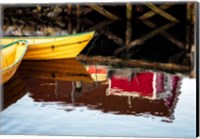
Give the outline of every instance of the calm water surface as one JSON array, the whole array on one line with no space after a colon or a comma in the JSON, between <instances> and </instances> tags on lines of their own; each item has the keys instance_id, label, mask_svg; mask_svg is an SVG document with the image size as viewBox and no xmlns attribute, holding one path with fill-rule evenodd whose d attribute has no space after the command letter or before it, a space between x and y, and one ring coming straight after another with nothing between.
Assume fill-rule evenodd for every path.
<instances>
[{"instance_id":1,"label":"calm water surface","mask_svg":"<svg viewBox=\"0 0 200 139\"><path fill-rule=\"evenodd\" d=\"M3 92L3 110L0 115L0 134L47 135L77 135L100 136L122 136L145 137L195 137L196 129L196 79L192 79L179 74L171 74L159 71L143 70L127 68L121 68L117 69L107 65L94 65L96 63L84 65L79 61L75 59L63 59L61 60L39 61L23 61L21 64L17 73L9 82L5 84ZM186 24L184 10L176 16L181 22L179 23L171 23L162 17L156 16L152 18L147 22L137 19L141 14L147 11L141 9L134 14L132 21L123 20L114 22L108 20L96 12L81 19L72 18L65 15L52 18L48 16L52 8L47 8L47 13L30 14L26 15L26 10L22 6L20 11L25 11L23 14L11 13L17 9L9 7L3 13L4 17L3 36L44 36L68 34L95 30L97 34L86 48L82 52L82 54L93 56L108 56L126 59L132 59L147 60L155 62L168 63L175 63L181 65L192 66L190 58L183 48L189 48L193 43L193 27ZM185 9L185 5L181 4L171 8L173 15L179 8ZM126 42L130 42L134 46L127 52L125 48ZM125 8L124 13L120 10L121 14L125 15ZM37 7L33 7L32 11Z\"/></svg>"},{"instance_id":2,"label":"calm water surface","mask_svg":"<svg viewBox=\"0 0 200 139\"><path fill-rule=\"evenodd\" d=\"M106 136L163 137L195 137L196 129L196 79L192 79L176 74L171 74L158 71L154 71L133 69L114 69L108 66L83 65L78 61L73 59L71 60L54 60L50 62L23 61L18 72L4 87L4 109L1 113L1 134L46 135L76 135L99 136Z\"/></svg>"}]
</instances>

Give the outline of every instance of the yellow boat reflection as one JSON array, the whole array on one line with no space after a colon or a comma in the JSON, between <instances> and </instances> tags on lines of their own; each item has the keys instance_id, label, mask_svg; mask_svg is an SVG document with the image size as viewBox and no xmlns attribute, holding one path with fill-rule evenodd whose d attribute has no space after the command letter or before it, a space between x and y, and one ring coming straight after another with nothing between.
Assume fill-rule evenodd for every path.
<instances>
[{"instance_id":1,"label":"yellow boat reflection","mask_svg":"<svg viewBox=\"0 0 200 139\"><path fill-rule=\"evenodd\" d=\"M17 72L10 80L3 85L2 92L2 110L6 109L7 108L11 105L15 103L22 97L26 94L27 91L24 82Z\"/></svg>"},{"instance_id":2,"label":"yellow boat reflection","mask_svg":"<svg viewBox=\"0 0 200 139\"><path fill-rule=\"evenodd\" d=\"M28 61L30 60L24 60L19 68L19 71L23 77L27 77L43 79L49 79L67 81L79 81L91 83L93 82L93 80L90 75L85 68L78 60L74 59L58 59L56 60L47 60L49 61L43 60L34 60Z\"/></svg>"}]
</instances>

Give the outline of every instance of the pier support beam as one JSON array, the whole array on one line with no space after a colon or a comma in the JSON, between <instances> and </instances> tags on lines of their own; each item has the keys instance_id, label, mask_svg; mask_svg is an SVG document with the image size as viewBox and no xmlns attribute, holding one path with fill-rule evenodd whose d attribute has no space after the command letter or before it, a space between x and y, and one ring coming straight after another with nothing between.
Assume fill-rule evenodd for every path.
<instances>
[{"instance_id":1,"label":"pier support beam","mask_svg":"<svg viewBox=\"0 0 200 139\"><path fill-rule=\"evenodd\" d=\"M194 22L195 18L194 20L195 14L194 16L195 12L194 9L195 11L195 3L193 2L189 3L187 3L187 8L186 12L187 10L186 18L188 23L193 24L194 24Z\"/></svg>"},{"instance_id":2,"label":"pier support beam","mask_svg":"<svg viewBox=\"0 0 200 139\"><path fill-rule=\"evenodd\" d=\"M127 3L126 6L126 35L124 36L126 36L125 40L125 44L127 49L128 50L130 42L131 42L132 34L132 26L131 22L132 18L132 5L129 3Z\"/></svg>"},{"instance_id":3,"label":"pier support beam","mask_svg":"<svg viewBox=\"0 0 200 139\"><path fill-rule=\"evenodd\" d=\"M81 13L81 8L79 4L77 4L76 7L76 13L77 17L80 17Z\"/></svg>"},{"instance_id":4,"label":"pier support beam","mask_svg":"<svg viewBox=\"0 0 200 139\"><path fill-rule=\"evenodd\" d=\"M72 11L72 6L73 5L69 4L67 6L67 14L70 15L71 15Z\"/></svg>"},{"instance_id":5,"label":"pier support beam","mask_svg":"<svg viewBox=\"0 0 200 139\"><path fill-rule=\"evenodd\" d=\"M126 6L126 16L127 20L131 20L132 18L132 5L129 3L127 3Z\"/></svg>"},{"instance_id":6,"label":"pier support beam","mask_svg":"<svg viewBox=\"0 0 200 139\"><path fill-rule=\"evenodd\" d=\"M109 19L114 20L118 20L119 18L106 10L101 6L100 6L96 4L88 4L88 6L102 15L108 18Z\"/></svg>"}]
</instances>

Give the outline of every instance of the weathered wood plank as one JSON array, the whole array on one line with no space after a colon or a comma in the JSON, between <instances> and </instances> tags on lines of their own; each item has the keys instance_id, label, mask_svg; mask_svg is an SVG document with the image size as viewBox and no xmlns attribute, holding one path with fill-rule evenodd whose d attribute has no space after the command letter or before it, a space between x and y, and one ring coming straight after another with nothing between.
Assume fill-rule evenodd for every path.
<instances>
[{"instance_id":1,"label":"weathered wood plank","mask_svg":"<svg viewBox=\"0 0 200 139\"><path fill-rule=\"evenodd\" d=\"M88 4L88 6L92 8L92 9L96 11L102 15L108 18L109 19L114 20L118 20L119 18L106 10L102 7L98 6L100 5L94 4Z\"/></svg>"},{"instance_id":2,"label":"weathered wood plank","mask_svg":"<svg viewBox=\"0 0 200 139\"><path fill-rule=\"evenodd\" d=\"M126 5L126 18L129 20L133 19L132 18L132 4L128 3Z\"/></svg>"},{"instance_id":3,"label":"weathered wood plank","mask_svg":"<svg viewBox=\"0 0 200 139\"><path fill-rule=\"evenodd\" d=\"M71 20L68 20L68 33L71 34L72 34L73 30L73 28Z\"/></svg>"},{"instance_id":4,"label":"weathered wood plank","mask_svg":"<svg viewBox=\"0 0 200 139\"><path fill-rule=\"evenodd\" d=\"M106 26L112 23L114 21L110 20L107 20L109 19L105 20L93 26L92 27L85 30L86 32L89 31L95 30L97 32L101 30Z\"/></svg>"},{"instance_id":5,"label":"weathered wood plank","mask_svg":"<svg viewBox=\"0 0 200 139\"><path fill-rule=\"evenodd\" d=\"M124 43L123 39L114 34L109 31L107 31L103 34L105 35L109 38L107 39L111 39L112 40L117 44L121 46L122 45L124 45Z\"/></svg>"},{"instance_id":6,"label":"weathered wood plank","mask_svg":"<svg viewBox=\"0 0 200 139\"><path fill-rule=\"evenodd\" d=\"M174 17L166 12L159 8L153 4L151 3L146 3L148 4L144 4L151 9L153 11L167 19L172 22L179 22L179 20Z\"/></svg>"},{"instance_id":7,"label":"weathered wood plank","mask_svg":"<svg viewBox=\"0 0 200 139\"><path fill-rule=\"evenodd\" d=\"M167 39L172 43L178 46L179 48L184 49L185 47L184 43L181 41L177 39L173 36L171 35L167 32L163 30L163 31L160 32L161 35ZM157 25L152 22L148 20L143 21L144 24L153 29L157 27Z\"/></svg>"},{"instance_id":8,"label":"weathered wood plank","mask_svg":"<svg viewBox=\"0 0 200 139\"><path fill-rule=\"evenodd\" d=\"M125 44L128 49L130 45L129 45L131 41L132 35L132 25L130 20L129 19L126 23L126 33Z\"/></svg>"},{"instance_id":9,"label":"weathered wood plank","mask_svg":"<svg viewBox=\"0 0 200 139\"><path fill-rule=\"evenodd\" d=\"M81 13L81 9L80 4L77 4L76 7L76 16L79 17L80 17Z\"/></svg>"},{"instance_id":10,"label":"weathered wood plank","mask_svg":"<svg viewBox=\"0 0 200 139\"><path fill-rule=\"evenodd\" d=\"M71 15L72 11L72 6L73 5L69 4L67 6L67 14L70 15Z\"/></svg>"},{"instance_id":11,"label":"weathered wood plank","mask_svg":"<svg viewBox=\"0 0 200 139\"><path fill-rule=\"evenodd\" d=\"M186 18L188 22L188 23L193 24L194 24L195 18L195 3L193 2L189 2L191 3L187 3L187 12L186 10L187 14L186 12Z\"/></svg>"},{"instance_id":12,"label":"weathered wood plank","mask_svg":"<svg viewBox=\"0 0 200 139\"><path fill-rule=\"evenodd\" d=\"M138 39L136 39L129 44L129 48L130 48L142 43L143 42L144 42L149 39L160 33L160 32L172 27L173 25L174 27L175 23L169 23L165 25L164 25L159 28L158 28L147 34Z\"/></svg>"},{"instance_id":13,"label":"weathered wood plank","mask_svg":"<svg viewBox=\"0 0 200 139\"><path fill-rule=\"evenodd\" d=\"M157 14L157 13L153 11L150 11L146 13L139 17L139 19L144 20L148 19L148 18L152 17ZM173 4L171 3L165 3L159 7L160 9L165 10L173 6Z\"/></svg>"},{"instance_id":14,"label":"weathered wood plank","mask_svg":"<svg viewBox=\"0 0 200 139\"><path fill-rule=\"evenodd\" d=\"M84 7L84 10L82 12L83 15L85 15L93 11L90 7Z\"/></svg>"}]
</instances>

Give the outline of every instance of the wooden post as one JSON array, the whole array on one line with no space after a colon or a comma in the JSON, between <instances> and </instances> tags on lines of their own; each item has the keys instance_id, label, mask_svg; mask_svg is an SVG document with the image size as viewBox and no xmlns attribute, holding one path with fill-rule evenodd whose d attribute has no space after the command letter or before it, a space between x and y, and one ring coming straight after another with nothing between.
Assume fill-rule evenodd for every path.
<instances>
[{"instance_id":1,"label":"wooden post","mask_svg":"<svg viewBox=\"0 0 200 139\"><path fill-rule=\"evenodd\" d=\"M126 39L125 43L127 50L129 48L131 40L132 34L132 25L130 20L127 20L126 23Z\"/></svg>"},{"instance_id":2,"label":"wooden post","mask_svg":"<svg viewBox=\"0 0 200 139\"><path fill-rule=\"evenodd\" d=\"M78 17L76 20L76 31L78 34L81 30L81 21Z\"/></svg>"},{"instance_id":3,"label":"wooden post","mask_svg":"<svg viewBox=\"0 0 200 139\"><path fill-rule=\"evenodd\" d=\"M79 4L77 4L76 7L76 13L77 17L80 17L81 13L81 8Z\"/></svg>"},{"instance_id":4,"label":"wooden post","mask_svg":"<svg viewBox=\"0 0 200 139\"><path fill-rule=\"evenodd\" d=\"M194 24L194 19L195 15L193 14L195 14L194 9L195 11L195 4L193 3L187 3L187 8L185 9L187 9L186 13L187 11L186 18L187 22L191 24Z\"/></svg>"},{"instance_id":5,"label":"wooden post","mask_svg":"<svg viewBox=\"0 0 200 139\"><path fill-rule=\"evenodd\" d=\"M73 32L72 28L72 24L71 19L68 19L68 33L71 34L72 34L72 30Z\"/></svg>"},{"instance_id":6,"label":"wooden post","mask_svg":"<svg viewBox=\"0 0 200 139\"><path fill-rule=\"evenodd\" d=\"M191 72L190 76L191 78L195 78L196 76L196 52L194 44L193 46L192 44L190 56L191 64Z\"/></svg>"},{"instance_id":7,"label":"wooden post","mask_svg":"<svg viewBox=\"0 0 200 139\"><path fill-rule=\"evenodd\" d=\"M70 15L71 15L72 11L72 6L73 5L69 4L67 6L67 14Z\"/></svg>"},{"instance_id":8,"label":"wooden post","mask_svg":"<svg viewBox=\"0 0 200 139\"><path fill-rule=\"evenodd\" d=\"M193 78L197 75L195 75L196 70L195 67L196 69L195 58L195 47L194 42L195 44L194 39L195 39L194 34L195 33L193 25L191 23L187 25L186 28L186 41L185 50L187 54L187 58L188 57L190 58L191 72L190 77Z\"/></svg>"},{"instance_id":9,"label":"wooden post","mask_svg":"<svg viewBox=\"0 0 200 139\"><path fill-rule=\"evenodd\" d=\"M127 20L131 20L132 18L132 5L129 3L127 3L126 6L126 16Z\"/></svg>"},{"instance_id":10,"label":"wooden post","mask_svg":"<svg viewBox=\"0 0 200 139\"><path fill-rule=\"evenodd\" d=\"M129 3L127 3L126 6L126 20L127 18L126 23L126 35L124 36L126 36L125 40L125 44L127 49L129 48L129 45L131 41L132 33L132 26L131 22L132 18L132 5Z\"/></svg>"},{"instance_id":11,"label":"wooden post","mask_svg":"<svg viewBox=\"0 0 200 139\"><path fill-rule=\"evenodd\" d=\"M192 28L191 24L187 25L186 26L186 40L185 51L188 53L192 52L191 51L192 44L194 43L193 39L194 41L194 34L193 36L194 32L194 30L193 32L194 28Z\"/></svg>"}]
</instances>

